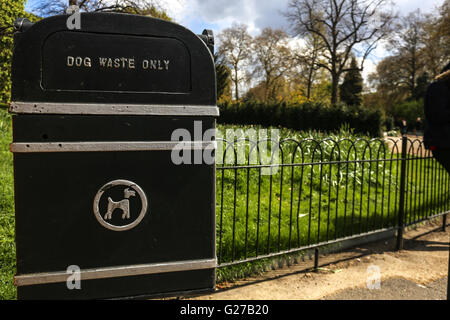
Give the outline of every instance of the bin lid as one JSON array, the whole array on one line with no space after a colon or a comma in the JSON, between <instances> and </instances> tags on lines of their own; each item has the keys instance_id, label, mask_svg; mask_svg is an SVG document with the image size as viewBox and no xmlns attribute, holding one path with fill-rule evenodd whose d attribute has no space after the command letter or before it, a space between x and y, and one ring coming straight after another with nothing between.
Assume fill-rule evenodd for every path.
<instances>
[{"instance_id":1,"label":"bin lid","mask_svg":"<svg viewBox=\"0 0 450 320\"><path fill-rule=\"evenodd\" d=\"M80 13L80 29L68 29L69 15L62 15L46 18L34 24L25 31L16 33L12 70L12 100L11 111L29 113L118 114L128 113L137 114L189 114L218 115L216 104L216 85L214 59L206 44L193 32L175 23L150 17L115 13Z\"/></svg>"}]
</instances>

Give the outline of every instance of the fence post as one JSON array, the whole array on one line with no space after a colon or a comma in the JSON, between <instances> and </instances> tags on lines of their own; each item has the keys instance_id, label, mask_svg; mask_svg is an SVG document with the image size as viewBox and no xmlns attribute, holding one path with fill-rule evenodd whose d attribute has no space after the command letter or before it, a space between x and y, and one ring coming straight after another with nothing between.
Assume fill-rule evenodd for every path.
<instances>
[{"instance_id":1,"label":"fence post","mask_svg":"<svg viewBox=\"0 0 450 320\"><path fill-rule=\"evenodd\" d=\"M397 245L397 250L403 249L403 243L404 221L404 209L405 195L406 173L406 167L407 145L407 137L403 133L402 138L401 166L400 187L399 203L398 222Z\"/></svg>"},{"instance_id":2,"label":"fence post","mask_svg":"<svg viewBox=\"0 0 450 320\"><path fill-rule=\"evenodd\" d=\"M315 248L314 261L314 271L317 272L318 272L319 264L319 249L317 248Z\"/></svg>"},{"instance_id":3,"label":"fence post","mask_svg":"<svg viewBox=\"0 0 450 320\"><path fill-rule=\"evenodd\" d=\"M447 300L450 300L450 247L449 250L449 261L448 272L447 289Z\"/></svg>"}]
</instances>

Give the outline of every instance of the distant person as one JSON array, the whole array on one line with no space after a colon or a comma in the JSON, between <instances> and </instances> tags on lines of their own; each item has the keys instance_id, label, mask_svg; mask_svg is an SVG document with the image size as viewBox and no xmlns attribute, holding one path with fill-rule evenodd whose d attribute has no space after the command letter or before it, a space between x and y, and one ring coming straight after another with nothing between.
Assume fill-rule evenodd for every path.
<instances>
[{"instance_id":1,"label":"distant person","mask_svg":"<svg viewBox=\"0 0 450 320\"><path fill-rule=\"evenodd\" d=\"M434 157L450 174L450 62L429 86L426 93L424 102L425 120L424 143L426 148L432 151Z\"/></svg>"},{"instance_id":2,"label":"distant person","mask_svg":"<svg viewBox=\"0 0 450 320\"><path fill-rule=\"evenodd\" d=\"M414 130L414 134L417 136L422 133L422 121L421 117L418 117L416 120L415 128Z\"/></svg>"},{"instance_id":3,"label":"distant person","mask_svg":"<svg viewBox=\"0 0 450 320\"><path fill-rule=\"evenodd\" d=\"M407 133L407 121L405 119L401 119L400 124L401 134L404 135Z\"/></svg>"}]
</instances>

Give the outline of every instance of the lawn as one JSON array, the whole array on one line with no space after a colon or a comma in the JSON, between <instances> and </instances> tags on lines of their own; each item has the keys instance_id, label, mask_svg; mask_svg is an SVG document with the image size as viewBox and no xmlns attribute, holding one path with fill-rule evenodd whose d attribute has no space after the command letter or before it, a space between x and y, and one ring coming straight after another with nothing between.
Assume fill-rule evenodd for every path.
<instances>
[{"instance_id":1,"label":"lawn","mask_svg":"<svg viewBox=\"0 0 450 320\"><path fill-rule=\"evenodd\" d=\"M235 157L230 157L232 161L218 166L217 177L217 233L219 262L224 263L309 245L384 228L396 227L398 220L401 163L397 153L391 153L391 149L383 140L353 135L349 130L343 129L339 133L326 135L316 132L295 132L282 129L280 136L285 139L281 163L289 166L272 167L278 171L272 175L261 175L263 168L241 164L235 165ZM405 223L413 223L449 209L449 175L432 159L410 154L406 165L405 206ZM218 151L224 158L233 153L232 141L228 140L227 144ZM251 146L242 139L234 145L244 144L244 159L248 159Z\"/></svg>"},{"instance_id":2,"label":"lawn","mask_svg":"<svg viewBox=\"0 0 450 320\"><path fill-rule=\"evenodd\" d=\"M11 120L9 115L4 108L0 108L0 198L0 299L16 299L16 290L12 283L15 272L15 254L14 231L14 205L13 200L14 196L13 183L13 174L12 155L9 151L9 144L12 140L11 129Z\"/></svg>"}]
</instances>

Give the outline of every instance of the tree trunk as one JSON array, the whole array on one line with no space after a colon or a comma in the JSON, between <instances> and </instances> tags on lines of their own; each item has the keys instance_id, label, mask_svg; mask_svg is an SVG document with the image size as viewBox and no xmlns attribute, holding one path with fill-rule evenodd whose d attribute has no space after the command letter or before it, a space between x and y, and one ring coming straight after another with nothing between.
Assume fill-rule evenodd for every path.
<instances>
[{"instance_id":1,"label":"tree trunk","mask_svg":"<svg viewBox=\"0 0 450 320\"><path fill-rule=\"evenodd\" d=\"M414 97L415 95L416 77L416 58L416 53L414 47L412 51L411 64L411 70L410 89L410 93L411 97Z\"/></svg>"},{"instance_id":2,"label":"tree trunk","mask_svg":"<svg viewBox=\"0 0 450 320\"><path fill-rule=\"evenodd\" d=\"M235 85L235 100L239 100L239 96L238 81L238 76L237 71L238 73L237 67L235 67L235 77L234 81Z\"/></svg>"},{"instance_id":3,"label":"tree trunk","mask_svg":"<svg viewBox=\"0 0 450 320\"><path fill-rule=\"evenodd\" d=\"M313 69L314 67L312 66L309 71L307 83L307 99L309 100L311 97L312 78L313 74Z\"/></svg>"},{"instance_id":4,"label":"tree trunk","mask_svg":"<svg viewBox=\"0 0 450 320\"><path fill-rule=\"evenodd\" d=\"M332 72L332 84L331 101L331 105L336 105L338 101L338 91L339 77L337 73L336 72Z\"/></svg>"}]
</instances>

